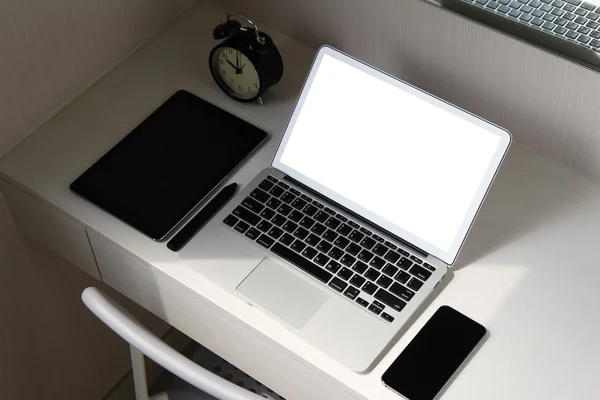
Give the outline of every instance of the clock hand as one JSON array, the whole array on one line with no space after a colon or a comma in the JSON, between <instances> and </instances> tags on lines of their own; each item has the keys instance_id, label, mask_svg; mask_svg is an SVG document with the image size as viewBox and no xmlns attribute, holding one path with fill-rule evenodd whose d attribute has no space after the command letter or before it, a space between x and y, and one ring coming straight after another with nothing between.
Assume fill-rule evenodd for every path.
<instances>
[{"instance_id":1,"label":"clock hand","mask_svg":"<svg viewBox=\"0 0 600 400\"><path fill-rule=\"evenodd\" d=\"M240 68L240 73L242 71L246 64L243 64Z\"/></svg>"},{"instance_id":2,"label":"clock hand","mask_svg":"<svg viewBox=\"0 0 600 400\"><path fill-rule=\"evenodd\" d=\"M231 61L228 60L226 60L227 63L233 67L236 71L236 74L238 69Z\"/></svg>"}]
</instances>

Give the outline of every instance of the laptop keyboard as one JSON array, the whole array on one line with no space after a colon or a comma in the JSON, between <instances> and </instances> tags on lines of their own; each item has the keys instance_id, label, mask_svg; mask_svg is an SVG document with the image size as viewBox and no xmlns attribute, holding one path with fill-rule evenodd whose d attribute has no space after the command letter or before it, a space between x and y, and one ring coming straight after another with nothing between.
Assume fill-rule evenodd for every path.
<instances>
[{"instance_id":1,"label":"laptop keyboard","mask_svg":"<svg viewBox=\"0 0 600 400\"><path fill-rule=\"evenodd\" d=\"M269 175L225 219L223 223L322 282L332 290L340 293L359 307L364 308L388 322L392 322L396 313L400 312L431 275L435 268L357 223L338 213L288 184Z\"/></svg>"}]
</instances>

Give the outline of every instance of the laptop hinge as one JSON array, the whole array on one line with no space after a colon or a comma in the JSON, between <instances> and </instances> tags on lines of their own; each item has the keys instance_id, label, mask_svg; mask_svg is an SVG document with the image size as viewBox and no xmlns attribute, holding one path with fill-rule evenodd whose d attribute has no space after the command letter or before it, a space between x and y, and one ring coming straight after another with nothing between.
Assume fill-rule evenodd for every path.
<instances>
[{"instance_id":1,"label":"laptop hinge","mask_svg":"<svg viewBox=\"0 0 600 400\"><path fill-rule=\"evenodd\" d=\"M345 212L351 215L362 223L369 226L374 229L381 231L398 241L421 257L425 258L429 256L429 254L423 250L415 246L403 239L383 228L374 224L371 222L365 219L351 210L323 195L311 189L311 188L292 178L285 174L284 179L296 185L309 192L314 196L329 203L331 203Z\"/></svg>"}]
</instances>

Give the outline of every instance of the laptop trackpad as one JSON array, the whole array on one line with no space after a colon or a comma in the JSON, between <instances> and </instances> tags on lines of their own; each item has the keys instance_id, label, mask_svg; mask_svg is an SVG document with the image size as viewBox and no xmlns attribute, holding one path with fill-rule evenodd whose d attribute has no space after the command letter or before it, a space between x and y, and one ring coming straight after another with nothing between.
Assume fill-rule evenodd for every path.
<instances>
[{"instance_id":1,"label":"laptop trackpad","mask_svg":"<svg viewBox=\"0 0 600 400\"><path fill-rule=\"evenodd\" d=\"M266 309L275 314L297 328L301 329L329 297L326 293L304 281L269 258L264 258L260 263L245 279L237 288L237 290Z\"/></svg>"}]
</instances>

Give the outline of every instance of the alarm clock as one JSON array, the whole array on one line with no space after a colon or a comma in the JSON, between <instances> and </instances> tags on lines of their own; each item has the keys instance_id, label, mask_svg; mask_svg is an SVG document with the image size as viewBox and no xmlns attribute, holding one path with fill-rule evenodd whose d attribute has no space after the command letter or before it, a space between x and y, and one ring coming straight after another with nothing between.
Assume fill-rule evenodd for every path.
<instances>
[{"instance_id":1,"label":"alarm clock","mask_svg":"<svg viewBox=\"0 0 600 400\"><path fill-rule=\"evenodd\" d=\"M262 105L261 97L267 89L279 82L283 74L283 62L280 54L271 37L265 33L259 31L257 26L250 20L240 15L233 13L229 13L226 20L214 28L213 35L214 40L224 40L211 50L209 58L209 67L213 77L219 87L228 95L234 99L243 102L249 102L258 101ZM239 21L232 19L233 16L248 22L251 27L243 27Z\"/></svg>"}]
</instances>

